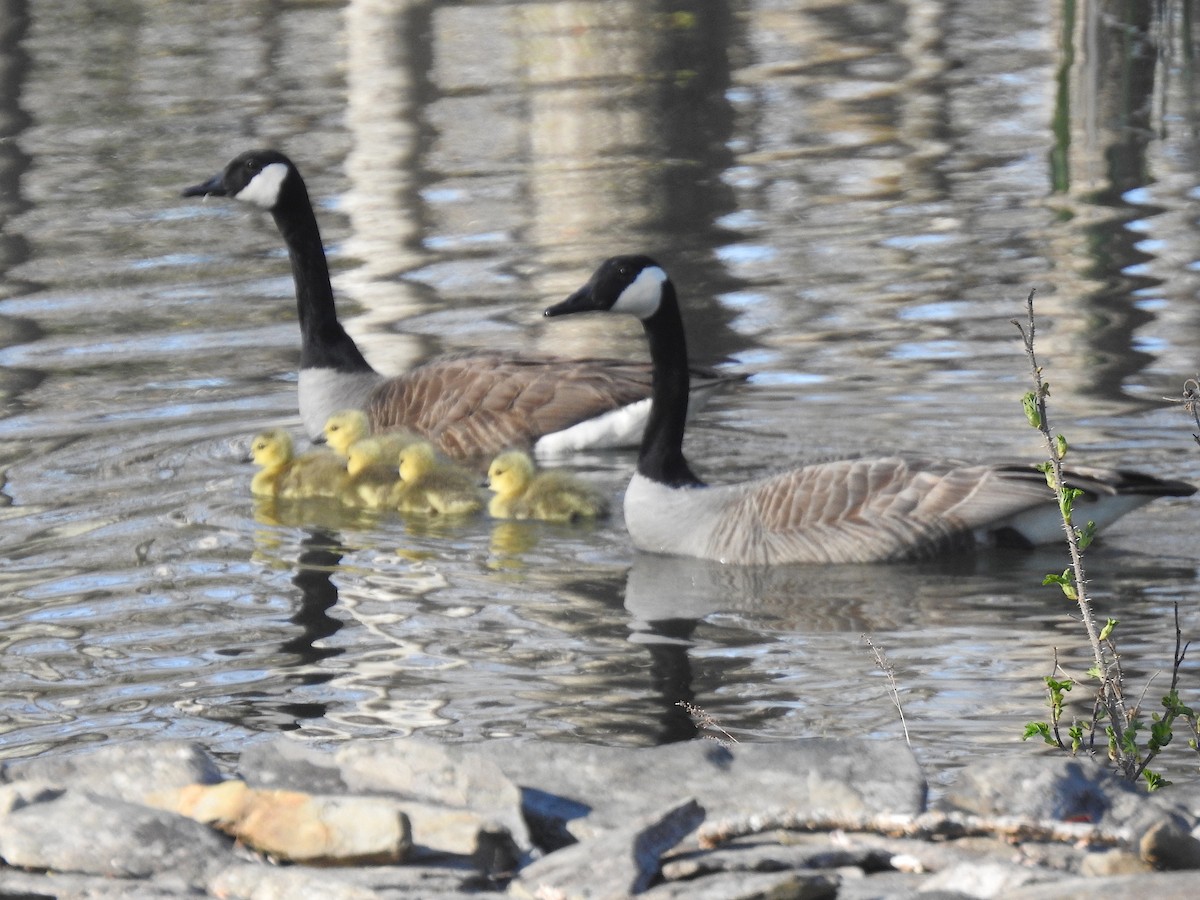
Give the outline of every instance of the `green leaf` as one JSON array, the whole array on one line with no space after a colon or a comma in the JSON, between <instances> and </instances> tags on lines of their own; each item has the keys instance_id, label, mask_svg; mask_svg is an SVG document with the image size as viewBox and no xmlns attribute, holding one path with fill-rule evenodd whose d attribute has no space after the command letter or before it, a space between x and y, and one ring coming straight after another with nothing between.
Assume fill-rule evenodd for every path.
<instances>
[{"instance_id":1,"label":"green leaf","mask_svg":"<svg viewBox=\"0 0 1200 900\"><path fill-rule=\"evenodd\" d=\"M1059 460L1063 459L1067 455L1068 447L1067 441L1064 436L1060 434L1055 437L1055 451L1056 455Z\"/></svg>"},{"instance_id":2,"label":"green leaf","mask_svg":"<svg viewBox=\"0 0 1200 900\"><path fill-rule=\"evenodd\" d=\"M1108 618L1105 625L1102 629L1099 635L1099 639L1102 641L1108 640L1116 626L1119 624L1119 620Z\"/></svg>"},{"instance_id":3,"label":"green leaf","mask_svg":"<svg viewBox=\"0 0 1200 900\"><path fill-rule=\"evenodd\" d=\"M1086 526L1082 528L1076 528L1076 534L1080 550L1085 550L1093 541L1096 535L1097 527L1094 521L1089 520Z\"/></svg>"},{"instance_id":4,"label":"green leaf","mask_svg":"<svg viewBox=\"0 0 1200 900\"><path fill-rule=\"evenodd\" d=\"M1055 744L1050 727L1046 722L1031 722L1026 724L1022 740L1027 740L1035 735L1039 735L1043 738L1044 742L1051 745Z\"/></svg>"},{"instance_id":5,"label":"green leaf","mask_svg":"<svg viewBox=\"0 0 1200 900\"><path fill-rule=\"evenodd\" d=\"M1035 428L1040 428L1042 424L1042 418L1039 410L1037 396L1032 392L1027 392L1022 399L1022 405L1027 419L1030 425Z\"/></svg>"},{"instance_id":6,"label":"green leaf","mask_svg":"<svg viewBox=\"0 0 1200 900\"><path fill-rule=\"evenodd\" d=\"M1165 779L1160 775L1146 768L1142 774L1147 786L1147 790L1151 792L1155 791L1163 787L1169 786L1172 782Z\"/></svg>"},{"instance_id":7,"label":"green leaf","mask_svg":"<svg viewBox=\"0 0 1200 900\"><path fill-rule=\"evenodd\" d=\"M1071 750L1072 754L1077 754L1082 747L1083 739L1083 725L1075 724L1068 729L1068 733L1071 738Z\"/></svg>"}]
</instances>

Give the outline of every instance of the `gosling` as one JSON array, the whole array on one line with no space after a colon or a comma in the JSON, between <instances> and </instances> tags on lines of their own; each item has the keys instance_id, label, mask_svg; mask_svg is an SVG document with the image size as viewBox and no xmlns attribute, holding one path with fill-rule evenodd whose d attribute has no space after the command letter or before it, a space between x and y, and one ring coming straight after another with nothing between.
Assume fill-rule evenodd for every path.
<instances>
[{"instance_id":1,"label":"gosling","mask_svg":"<svg viewBox=\"0 0 1200 900\"><path fill-rule=\"evenodd\" d=\"M488 487L495 492L488 505L489 515L502 519L536 519L554 522L572 522L606 516L608 512L608 504L598 491L566 472L559 470L537 472L533 460L526 452L515 450L499 454L491 464L488 471Z\"/></svg>"},{"instance_id":2,"label":"gosling","mask_svg":"<svg viewBox=\"0 0 1200 900\"><path fill-rule=\"evenodd\" d=\"M360 438L349 444L347 464L347 484L342 500L349 505L377 509L393 507L392 498L398 489L399 474L397 465L387 463L388 459L396 459L396 454L389 452L389 442L380 436Z\"/></svg>"},{"instance_id":3,"label":"gosling","mask_svg":"<svg viewBox=\"0 0 1200 900\"><path fill-rule=\"evenodd\" d=\"M399 512L447 515L470 515L483 509L483 499L478 488L478 476L458 465L439 459L431 443L420 441L404 448L398 455L399 481L391 497L391 503Z\"/></svg>"},{"instance_id":4,"label":"gosling","mask_svg":"<svg viewBox=\"0 0 1200 900\"><path fill-rule=\"evenodd\" d=\"M327 451L315 450L296 456L293 441L289 433L279 428L256 435L251 442L251 458L261 469L251 480L252 494L287 499L337 498L343 492L347 476L343 461L336 455Z\"/></svg>"},{"instance_id":5,"label":"gosling","mask_svg":"<svg viewBox=\"0 0 1200 900\"><path fill-rule=\"evenodd\" d=\"M323 429L323 434L328 445L334 452L344 458L349 458L351 449L356 442L371 437L369 421L365 411L358 409L350 408L337 411L326 420ZM417 436L407 431L400 430L384 432L373 436L379 443L383 454L382 458L392 459L406 446L419 440Z\"/></svg>"}]
</instances>

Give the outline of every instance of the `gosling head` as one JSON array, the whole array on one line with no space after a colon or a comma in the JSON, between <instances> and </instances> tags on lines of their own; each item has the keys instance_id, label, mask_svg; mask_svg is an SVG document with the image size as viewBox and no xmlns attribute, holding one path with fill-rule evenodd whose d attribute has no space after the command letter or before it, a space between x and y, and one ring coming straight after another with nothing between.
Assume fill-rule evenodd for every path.
<instances>
[{"instance_id":1,"label":"gosling head","mask_svg":"<svg viewBox=\"0 0 1200 900\"><path fill-rule=\"evenodd\" d=\"M433 470L437 463L436 452L431 443L420 441L404 448L399 454L398 461L399 477L402 482L416 482Z\"/></svg>"},{"instance_id":2,"label":"gosling head","mask_svg":"<svg viewBox=\"0 0 1200 900\"><path fill-rule=\"evenodd\" d=\"M294 445L291 436L285 430L277 429L258 434L252 439L250 452L252 460L262 468L275 468L285 465L293 459L294 451Z\"/></svg>"},{"instance_id":3,"label":"gosling head","mask_svg":"<svg viewBox=\"0 0 1200 900\"><path fill-rule=\"evenodd\" d=\"M351 477L355 477L368 468L385 463L383 442L375 438L363 438L355 441L349 449L347 457L347 472Z\"/></svg>"},{"instance_id":4,"label":"gosling head","mask_svg":"<svg viewBox=\"0 0 1200 900\"><path fill-rule=\"evenodd\" d=\"M529 455L523 451L515 450L503 453L496 457L489 467L487 487L501 496L514 496L522 493L534 478L534 464Z\"/></svg>"},{"instance_id":5,"label":"gosling head","mask_svg":"<svg viewBox=\"0 0 1200 900\"><path fill-rule=\"evenodd\" d=\"M370 432L369 422L365 412L359 409L345 409L334 413L327 420L323 428L323 433L329 447L343 457L349 456L349 450L355 442L367 438Z\"/></svg>"}]
</instances>

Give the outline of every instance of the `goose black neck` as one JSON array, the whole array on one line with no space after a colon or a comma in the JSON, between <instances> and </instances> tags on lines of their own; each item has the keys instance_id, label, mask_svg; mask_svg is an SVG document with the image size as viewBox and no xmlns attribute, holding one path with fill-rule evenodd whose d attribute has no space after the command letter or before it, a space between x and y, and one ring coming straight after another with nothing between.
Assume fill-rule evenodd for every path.
<instances>
[{"instance_id":1,"label":"goose black neck","mask_svg":"<svg viewBox=\"0 0 1200 900\"><path fill-rule=\"evenodd\" d=\"M296 290L297 308L302 338L301 369L331 368L341 372L373 372L372 368L338 321L327 262L315 215L302 181L298 186L293 186L272 211L277 226L287 245Z\"/></svg>"},{"instance_id":2,"label":"goose black neck","mask_svg":"<svg viewBox=\"0 0 1200 900\"><path fill-rule=\"evenodd\" d=\"M688 465L681 451L688 407L689 370L684 329L674 287L669 280L662 284L662 297L657 311L642 322L649 341L653 373L651 406L640 450L637 468L640 474L654 481L675 487L701 484Z\"/></svg>"}]
</instances>

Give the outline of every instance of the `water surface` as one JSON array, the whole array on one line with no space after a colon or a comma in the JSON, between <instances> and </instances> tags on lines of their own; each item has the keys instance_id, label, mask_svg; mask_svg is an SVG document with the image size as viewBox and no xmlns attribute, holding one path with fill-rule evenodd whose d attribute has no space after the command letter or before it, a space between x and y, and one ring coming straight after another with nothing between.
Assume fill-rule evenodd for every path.
<instances>
[{"instance_id":1,"label":"water surface","mask_svg":"<svg viewBox=\"0 0 1200 900\"><path fill-rule=\"evenodd\" d=\"M613 252L650 251L675 275L696 360L754 374L745 385L713 403L688 434L688 454L709 479L732 479L830 454L906 451L978 459L1039 454L1018 404L1029 378L1013 319L1036 287L1040 350L1053 388L1051 414L1082 460L1195 479L1198 452L1183 411L1164 403L1195 373L1198 320L1196 37L1179 4L1055 3L698 3L668 8L630 2L170 4L131 1L109 9L6 2L0 117L0 401L2 668L0 757L137 736L194 738L222 755L282 730L313 743L412 733L465 742L510 735L641 745L695 736L680 700L700 705L742 741L838 734L901 739L901 723L863 633L891 660L914 749L938 776L969 758L1018 749L1024 722L1044 716L1040 684L1055 660L1077 672L1089 661L1070 608L1040 577L1065 566L1065 552L962 558L935 565L743 570L634 554L619 518L586 528L473 521L452 526L254 504L243 459L252 433L277 424L296 429L297 328L287 259L269 217L241 206L177 196L244 148L277 145L300 163L318 209L346 325L378 368L395 372L433 353L479 346L638 357L646 353L636 323L584 317L544 322L539 315ZM1101 614L1115 615L1131 685L1170 667L1175 603L1186 634L1199 634L1193 502L1164 500L1122 521L1090 555ZM569 460L619 501L634 454L614 451ZM1195 702L1196 663L1187 661L1184 694Z\"/></svg>"}]
</instances>

